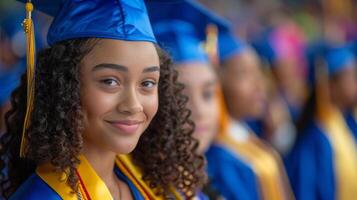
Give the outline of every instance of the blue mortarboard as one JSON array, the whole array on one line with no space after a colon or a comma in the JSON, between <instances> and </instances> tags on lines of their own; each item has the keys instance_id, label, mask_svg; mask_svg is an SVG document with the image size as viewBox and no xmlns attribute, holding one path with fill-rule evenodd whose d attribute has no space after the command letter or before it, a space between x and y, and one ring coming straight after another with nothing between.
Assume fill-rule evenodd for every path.
<instances>
[{"instance_id":1,"label":"blue mortarboard","mask_svg":"<svg viewBox=\"0 0 357 200\"><path fill-rule=\"evenodd\" d=\"M218 42L218 46L219 56L220 62L222 62L237 54L238 54L244 50L246 46L246 45L235 36L234 35L231 31L223 31L219 33Z\"/></svg>"},{"instance_id":2,"label":"blue mortarboard","mask_svg":"<svg viewBox=\"0 0 357 200\"><path fill-rule=\"evenodd\" d=\"M276 53L269 39L271 32L271 30L269 29L267 30L266 30L261 34L258 35L253 38L251 42L252 46L255 50L259 56L261 58L265 61L266 61L271 65L269 66L273 66L272 64L276 61L277 57Z\"/></svg>"},{"instance_id":3,"label":"blue mortarboard","mask_svg":"<svg viewBox=\"0 0 357 200\"><path fill-rule=\"evenodd\" d=\"M330 76L335 74L346 68L355 66L352 64L355 62L355 58L353 53L346 47L341 47L337 48L334 48L328 51L326 57L326 61L328 69L328 72Z\"/></svg>"},{"instance_id":4,"label":"blue mortarboard","mask_svg":"<svg viewBox=\"0 0 357 200\"><path fill-rule=\"evenodd\" d=\"M35 8L45 13L54 17L54 19L49 29L47 38L50 45L68 39L89 37L100 38L106 38L122 40L137 41L145 41L156 42L147 13L144 1L142 0L88 0L84 1L68 0L31 0ZM27 0L19 0L23 2Z\"/></svg>"},{"instance_id":5,"label":"blue mortarboard","mask_svg":"<svg viewBox=\"0 0 357 200\"><path fill-rule=\"evenodd\" d=\"M208 62L207 57L200 44L202 42L206 39L206 27L211 24L216 25L219 31L228 29L228 23L224 20L193 0L185 0L161 4L157 2L147 2L148 13L154 29L155 36L157 37L159 44L173 56L175 62L180 62L195 61L193 60Z\"/></svg>"},{"instance_id":6,"label":"blue mortarboard","mask_svg":"<svg viewBox=\"0 0 357 200\"><path fill-rule=\"evenodd\" d=\"M169 53L172 57L175 63L180 63L197 61L202 62L208 62L208 58L201 44L202 40L197 37L197 31L193 25L184 21L176 20L163 20L163 21L153 24L153 29L158 41L159 45Z\"/></svg>"},{"instance_id":7,"label":"blue mortarboard","mask_svg":"<svg viewBox=\"0 0 357 200\"><path fill-rule=\"evenodd\" d=\"M207 25L212 24L216 25L220 31L222 30L226 30L229 26L228 22L222 18L193 0L183 0L179 1L174 1L167 3L163 4L158 1L147 1L147 8L150 19L153 24L163 20L178 20L185 21L192 24L197 30L198 37L205 40L206 34L206 29Z\"/></svg>"}]
</instances>

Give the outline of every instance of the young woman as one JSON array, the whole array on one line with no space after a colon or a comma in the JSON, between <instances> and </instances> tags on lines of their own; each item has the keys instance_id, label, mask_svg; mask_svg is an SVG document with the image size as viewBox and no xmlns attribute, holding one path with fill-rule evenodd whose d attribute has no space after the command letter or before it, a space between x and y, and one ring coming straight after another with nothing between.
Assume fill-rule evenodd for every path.
<instances>
[{"instance_id":1,"label":"young woman","mask_svg":"<svg viewBox=\"0 0 357 200\"><path fill-rule=\"evenodd\" d=\"M33 104L29 126L22 126L26 113L26 107L30 100L26 97L27 82L24 78L12 98L12 109L7 115L7 134L3 137L1 146L2 168L7 161L8 177L0 179L5 198L16 199L142 199L192 198L201 183L203 175L203 158L196 154L197 142L191 137L192 125L189 119L189 111L185 108L186 97L181 94L182 86L176 82L177 75L173 69L167 56L157 47L143 1L77 1L67 0L41 4L33 1L35 7L55 17L48 34L48 40L50 47L40 52L37 58ZM31 10L31 4L27 4L26 8ZM23 153L20 158L20 145Z\"/></svg>"},{"instance_id":2,"label":"young woman","mask_svg":"<svg viewBox=\"0 0 357 200\"><path fill-rule=\"evenodd\" d=\"M290 189L287 177L281 160L278 154L273 148L257 137L251 129L244 123L244 119L251 118L261 115L264 109L265 91L262 73L260 70L258 58L250 48L236 39L237 38L229 31L219 33L219 47L221 66L219 70L219 74L225 101L228 113L224 113L227 118L214 143L207 152L206 156L208 163L208 173L213 185L221 194L228 199L243 199L247 200L260 199L278 199L285 200L294 198Z\"/></svg>"},{"instance_id":3,"label":"young woman","mask_svg":"<svg viewBox=\"0 0 357 200\"><path fill-rule=\"evenodd\" d=\"M307 102L298 122L298 135L297 140L292 150L286 160L287 170L297 199L312 200L312 199L331 200L337 199L342 200L353 199L357 194L356 188L357 186L357 144L353 137L353 131L344 118L343 113L352 112L352 106L357 96L356 91L357 82L356 71L356 66L353 54L345 47L331 48L326 45L322 51L315 49L313 57L315 61L316 66L311 66L312 87L310 96ZM326 58L326 65L321 63L320 58Z\"/></svg>"},{"instance_id":4,"label":"young woman","mask_svg":"<svg viewBox=\"0 0 357 200\"><path fill-rule=\"evenodd\" d=\"M154 32L158 40L159 45L169 52L173 59L174 63L174 67L179 73L179 81L183 83L185 87L184 92L189 98L188 105L192 113L192 118L195 123L194 137L199 141L199 145L197 151L201 156L205 154L219 130L219 105L217 93L218 87L218 78L206 52L202 44L207 44L206 37L206 29L209 24L219 24L219 20L209 11L193 1L187 1L184 3L180 3L173 5L167 6L166 13L153 14L149 11L153 11L157 8L154 6L148 6L149 12L152 21ZM198 194L198 199L218 199L220 195L207 184L203 191ZM185 7L185 15L177 13Z\"/></svg>"}]
</instances>

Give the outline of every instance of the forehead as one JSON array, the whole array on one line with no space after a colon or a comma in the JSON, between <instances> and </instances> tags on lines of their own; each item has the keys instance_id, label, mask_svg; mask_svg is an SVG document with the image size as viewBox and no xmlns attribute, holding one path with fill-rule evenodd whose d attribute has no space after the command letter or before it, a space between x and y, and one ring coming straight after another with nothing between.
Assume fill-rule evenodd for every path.
<instances>
[{"instance_id":1,"label":"forehead","mask_svg":"<svg viewBox=\"0 0 357 200\"><path fill-rule=\"evenodd\" d=\"M82 60L83 64L92 66L103 63L113 63L123 65L128 67L137 66L159 66L159 57L156 49L154 44L150 42L140 41L126 41L110 39L100 39L94 46L92 50Z\"/></svg>"},{"instance_id":2,"label":"forehead","mask_svg":"<svg viewBox=\"0 0 357 200\"><path fill-rule=\"evenodd\" d=\"M196 62L194 63L188 63L184 64L176 65L176 69L178 70L179 74L179 80L183 83L188 86L200 85L205 84L208 82L212 82L216 80L216 75L212 67L205 63Z\"/></svg>"}]
</instances>

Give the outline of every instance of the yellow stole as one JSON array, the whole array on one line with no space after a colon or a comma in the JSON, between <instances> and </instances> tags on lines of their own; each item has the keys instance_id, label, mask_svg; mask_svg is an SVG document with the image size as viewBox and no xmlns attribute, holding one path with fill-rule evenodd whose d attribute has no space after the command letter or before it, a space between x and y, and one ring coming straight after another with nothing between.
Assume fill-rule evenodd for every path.
<instances>
[{"instance_id":1,"label":"yellow stole","mask_svg":"<svg viewBox=\"0 0 357 200\"><path fill-rule=\"evenodd\" d=\"M78 173L80 174L81 180L85 186L87 192L92 200L109 200L113 199L110 192L103 181L99 177L86 158L82 155L79 155L80 163L77 169ZM156 195L154 191L149 187L147 183L142 180L142 175L140 169L135 166L132 161L130 155L118 155L115 162L117 166L120 170L135 186L144 198L146 200L163 200L164 197ZM70 187L66 183L66 175L55 172L50 164L44 164L37 168L36 172L62 199L69 200L78 200L77 193L74 193ZM176 190L172 189L172 192L176 199L182 199ZM79 191L83 194L85 193L83 187L79 187ZM85 194L80 196L85 197Z\"/></svg>"},{"instance_id":2,"label":"yellow stole","mask_svg":"<svg viewBox=\"0 0 357 200\"><path fill-rule=\"evenodd\" d=\"M334 161L336 176L337 196L339 200L349 200L357 198L357 149L355 141L343 117L342 113L335 109L331 108L326 110L325 115L320 115L319 121L322 125L322 127L330 142L334 151Z\"/></svg>"},{"instance_id":3,"label":"yellow stole","mask_svg":"<svg viewBox=\"0 0 357 200\"><path fill-rule=\"evenodd\" d=\"M294 199L282 162L279 156L271 147L264 143L253 134L249 134L248 139L240 141L234 138L228 134L219 134L217 141L220 145L221 144L234 152L241 158L249 165L251 166L257 177L260 185L261 198L267 200L287 200Z\"/></svg>"}]
</instances>

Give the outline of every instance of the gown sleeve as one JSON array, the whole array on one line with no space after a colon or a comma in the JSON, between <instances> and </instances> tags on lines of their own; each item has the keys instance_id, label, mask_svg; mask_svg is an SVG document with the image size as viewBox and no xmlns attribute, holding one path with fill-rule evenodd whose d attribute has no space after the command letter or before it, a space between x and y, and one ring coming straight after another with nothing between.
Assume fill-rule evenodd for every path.
<instances>
[{"instance_id":1,"label":"gown sleeve","mask_svg":"<svg viewBox=\"0 0 357 200\"><path fill-rule=\"evenodd\" d=\"M315 123L311 123L303 132L299 134L297 141L289 155L286 157L285 162L288 175L297 200L335 200L335 182L333 162L333 152L332 147L327 137Z\"/></svg>"},{"instance_id":2,"label":"gown sleeve","mask_svg":"<svg viewBox=\"0 0 357 200\"><path fill-rule=\"evenodd\" d=\"M223 196L227 199L232 200L259 200L258 185L257 180L252 169L235 155L231 152L223 147L217 145L213 145L208 151L206 155L207 161L208 162L207 169L208 175L210 179L213 188L214 188Z\"/></svg>"}]
</instances>

